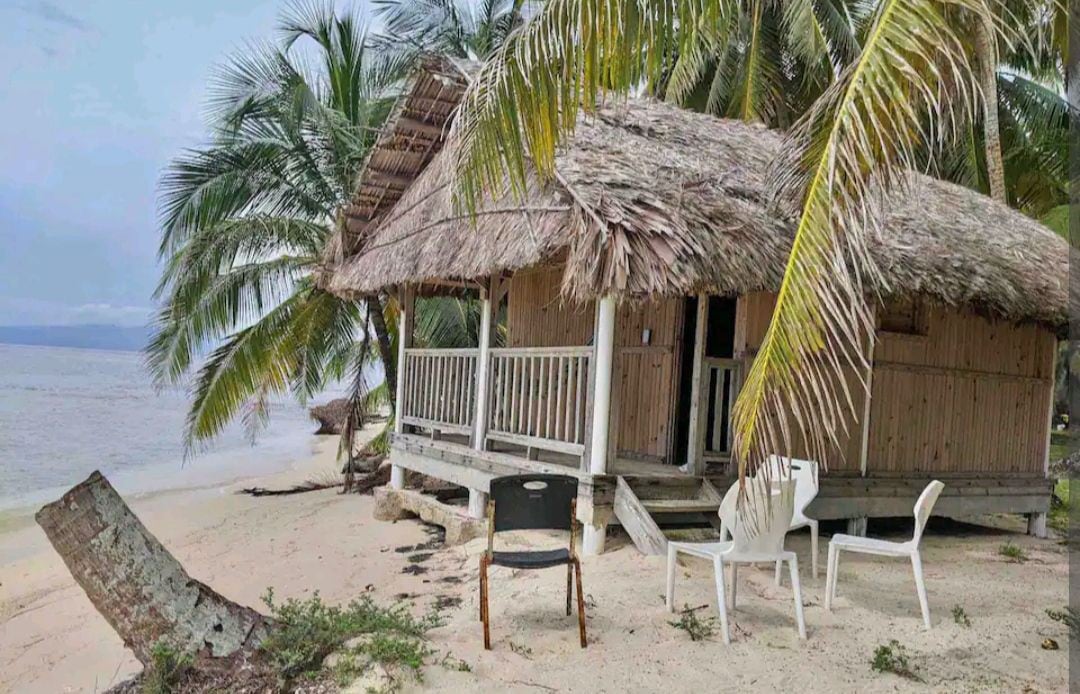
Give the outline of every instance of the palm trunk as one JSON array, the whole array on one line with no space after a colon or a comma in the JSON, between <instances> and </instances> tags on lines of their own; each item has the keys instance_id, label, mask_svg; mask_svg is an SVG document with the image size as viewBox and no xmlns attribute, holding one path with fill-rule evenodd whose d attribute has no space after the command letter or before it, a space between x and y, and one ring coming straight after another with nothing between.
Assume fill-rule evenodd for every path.
<instances>
[{"instance_id":1,"label":"palm trunk","mask_svg":"<svg viewBox=\"0 0 1080 694\"><path fill-rule=\"evenodd\" d=\"M992 21L989 17L979 17L975 27L975 41L978 76L983 95L984 105L984 133L986 162L991 198L1008 205L1005 179L998 112L997 73L997 56L996 43Z\"/></svg>"},{"instance_id":2,"label":"palm trunk","mask_svg":"<svg viewBox=\"0 0 1080 694\"><path fill-rule=\"evenodd\" d=\"M384 376L387 387L392 409L396 412L396 383L397 379L396 356L393 352L390 334L386 323L384 311L385 305L379 297L375 296L371 298L376 305L371 312L371 322L376 334L376 339L384 371Z\"/></svg>"},{"instance_id":3,"label":"palm trunk","mask_svg":"<svg viewBox=\"0 0 1080 694\"><path fill-rule=\"evenodd\" d=\"M86 595L144 666L152 664L155 645L164 641L182 653L196 656L196 667L241 668L245 659L253 654L270 627L267 618L252 609L234 603L188 575L180 564L136 517L101 473L96 472L66 493L61 500L46 505L36 514L36 520Z\"/></svg>"}]
</instances>

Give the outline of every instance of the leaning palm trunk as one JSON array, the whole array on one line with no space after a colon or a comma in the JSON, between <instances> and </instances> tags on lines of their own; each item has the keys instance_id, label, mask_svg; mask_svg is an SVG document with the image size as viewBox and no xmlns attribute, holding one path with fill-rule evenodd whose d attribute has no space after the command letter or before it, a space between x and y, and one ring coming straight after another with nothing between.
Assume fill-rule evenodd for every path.
<instances>
[{"instance_id":1,"label":"leaning palm trunk","mask_svg":"<svg viewBox=\"0 0 1080 694\"><path fill-rule=\"evenodd\" d=\"M997 55L995 34L992 20L987 14L976 18L974 33L979 84L982 94L985 153L990 193L992 199L1008 204L1005 177L998 110L997 75Z\"/></svg>"},{"instance_id":2,"label":"leaning palm trunk","mask_svg":"<svg viewBox=\"0 0 1080 694\"><path fill-rule=\"evenodd\" d=\"M396 355L393 354L391 338L384 314L385 304L381 297L374 296L369 300L375 303L375 310L371 310L371 323L376 335L376 340L384 371L384 376L392 409L396 412L396 386L397 380Z\"/></svg>"},{"instance_id":3,"label":"leaning palm trunk","mask_svg":"<svg viewBox=\"0 0 1080 694\"><path fill-rule=\"evenodd\" d=\"M59 500L43 507L35 517L74 577L94 605L144 666L150 666L155 645L162 642L179 652L195 656L197 668L234 668L252 655L270 626L262 614L230 601L187 574L180 564L135 516L107 480L96 471L88 479L72 488Z\"/></svg>"}]
</instances>

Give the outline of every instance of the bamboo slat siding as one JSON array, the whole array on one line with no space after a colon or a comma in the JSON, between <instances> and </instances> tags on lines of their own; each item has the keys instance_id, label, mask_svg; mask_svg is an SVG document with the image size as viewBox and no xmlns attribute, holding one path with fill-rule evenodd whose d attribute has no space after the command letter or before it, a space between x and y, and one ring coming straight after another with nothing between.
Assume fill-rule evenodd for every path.
<instances>
[{"instance_id":1,"label":"bamboo slat siding","mask_svg":"<svg viewBox=\"0 0 1080 694\"><path fill-rule=\"evenodd\" d=\"M584 452L591 347L565 347L560 348L512 348L491 350L490 375L491 386L490 411L487 432L488 438L579 455Z\"/></svg>"},{"instance_id":2,"label":"bamboo slat siding","mask_svg":"<svg viewBox=\"0 0 1080 694\"><path fill-rule=\"evenodd\" d=\"M867 476L905 473L983 473L1042 474L1046 454L1049 399L1053 385L1055 338L1047 329L1034 325L1014 325L932 305L927 310L925 336L878 332L874 355L867 453ZM767 328L775 295L760 293L740 298L735 350L744 349L749 358L755 353ZM847 435L841 434L842 453L828 463L829 472L856 473L860 470L862 421L854 421ZM863 413L864 396L855 373L849 373L848 381L858 413Z\"/></svg>"},{"instance_id":3,"label":"bamboo slat siding","mask_svg":"<svg viewBox=\"0 0 1080 694\"><path fill-rule=\"evenodd\" d=\"M402 422L408 424L464 433L471 433L476 404L476 372L478 357L478 349L406 349L403 376L405 380L402 408Z\"/></svg>"},{"instance_id":4,"label":"bamboo slat siding","mask_svg":"<svg viewBox=\"0 0 1080 694\"><path fill-rule=\"evenodd\" d=\"M1049 399L1053 386L1054 336L1036 325L1012 325L937 307L929 308L928 331L924 338L880 332L876 349L868 456L870 472L1042 473L1046 455Z\"/></svg>"},{"instance_id":5,"label":"bamboo slat siding","mask_svg":"<svg viewBox=\"0 0 1080 694\"><path fill-rule=\"evenodd\" d=\"M618 455L653 460L667 460L672 449L677 389L678 364L683 302L677 298L642 305L630 304L620 306L616 319L612 417L616 423L612 431ZM594 328L594 303L579 306L567 304L559 295L563 266L536 268L517 273L511 278L507 315L507 343L512 347L556 347L592 344ZM644 330L650 330L649 345L642 344Z\"/></svg>"}]
</instances>

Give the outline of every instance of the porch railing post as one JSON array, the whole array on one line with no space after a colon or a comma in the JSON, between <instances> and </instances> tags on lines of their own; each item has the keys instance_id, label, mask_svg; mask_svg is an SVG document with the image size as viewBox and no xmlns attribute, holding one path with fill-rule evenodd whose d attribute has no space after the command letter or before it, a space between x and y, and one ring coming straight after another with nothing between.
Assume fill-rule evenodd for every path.
<instances>
[{"instance_id":1,"label":"porch railing post","mask_svg":"<svg viewBox=\"0 0 1080 694\"><path fill-rule=\"evenodd\" d=\"M606 296L599 300L596 316L596 333L593 364L593 385L592 420L589 462L589 472L598 475L606 474L607 468L609 427L611 407L611 388L614 354L615 302L614 297Z\"/></svg>"},{"instance_id":2,"label":"porch railing post","mask_svg":"<svg viewBox=\"0 0 1080 694\"><path fill-rule=\"evenodd\" d=\"M476 405L474 417L473 448L480 451L485 450L489 415L489 375L491 358L490 354L493 312L498 309L493 305L492 296L498 278L493 278L488 285L480 289L481 307L476 373ZM479 490L470 488L468 510L470 517L483 518L486 510L488 495Z\"/></svg>"},{"instance_id":3,"label":"porch railing post","mask_svg":"<svg viewBox=\"0 0 1080 694\"><path fill-rule=\"evenodd\" d=\"M492 315L494 311L491 298L492 293L489 287L483 287L481 291L480 323L476 372L476 401L473 441L473 447L477 450L484 450L488 423L490 380L490 356L492 325Z\"/></svg>"},{"instance_id":4,"label":"porch railing post","mask_svg":"<svg viewBox=\"0 0 1080 694\"><path fill-rule=\"evenodd\" d=\"M708 294L698 294L697 301L691 391L691 405L688 431L687 454L687 467L692 475L704 475L705 471L704 453L706 429L704 424L708 408L707 385L702 382L708 374L704 367L705 347L708 319Z\"/></svg>"},{"instance_id":5,"label":"porch railing post","mask_svg":"<svg viewBox=\"0 0 1080 694\"><path fill-rule=\"evenodd\" d=\"M395 399L396 406L395 419L395 433L400 434L404 433L404 424L403 419L405 410L406 350L412 345L414 317L415 289L409 284L399 290L399 314L397 376ZM391 465L391 473L390 486L395 489L404 489L405 471L400 466Z\"/></svg>"}]
</instances>

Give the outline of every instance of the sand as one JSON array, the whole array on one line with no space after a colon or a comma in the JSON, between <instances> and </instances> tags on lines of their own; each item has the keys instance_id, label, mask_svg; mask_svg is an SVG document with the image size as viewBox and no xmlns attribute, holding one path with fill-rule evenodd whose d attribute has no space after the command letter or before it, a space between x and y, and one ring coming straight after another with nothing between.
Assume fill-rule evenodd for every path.
<instances>
[{"instance_id":1,"label":"sand","mask_svg":"<svg viewBox=\"0 0 1080 694\"><path fill-rule=\"evenodd\" d=\"M845 557L841 567L840 595L832 613L823 610L824 576L810 577L807 534L792 534L788 546L800 553L809 640L797 639L789 587L776 588L766 568L740 570L739 606L733 616L733 643L726 647L718 637L693 643L663 608L663 558L641 556L620 532L612 532L606 555L583 560L590 644L586 651L577 647L576 618L564 616L565 573L562 569L528 572L494 568L491 580L493 651L483 651L476 596L477 559L486 541L438 549L427 559L399 549L429 541L430 534L418 521L380 522L372 519L372 498L328 490L284 497L254 498L234 493L250 481L219 488L158 494L132 500L133 509L193 575L236 601L258 607L267 586L279 597L304 597L315 591L337 603L370 591L379 601L406 600L422 613L441 603L445 624L431 632L432 664L424 669L422 682L404 682L404 690L549 692L556 691L899 691L1046 692L1067 690L1067 639L1064 627L1046 616L1045 609L1060 609L1068 601L1067 556L1059 542L1025 537L1014 520L1002 529L938 521L924 539L924 564L935 628L923 631L909 566L899 560ZM138 671L138 664L75 584L37 527L30 525L0 533L0 692L98 692ZM703 618L716 613L710 565L690 559L678 571L677 603L710 606L698 612ZM335 470L333 439L324 439L291 472L256 481L264 487L282 486ZM920 682L871 671L873 648L893 639L903 643ZM1021 546L1030 558L1013 564L996 553L1006 540ZM562 541L541 532L505 538L532 546ZM437 664L446 653L469 664L469 673ZM950 610L962 606L972 626L955 624ZM1062 650L1041 649L1045 638L1055 638ZM871 533L890 530L871 522Z\"/></svg>"}]
</instances>

